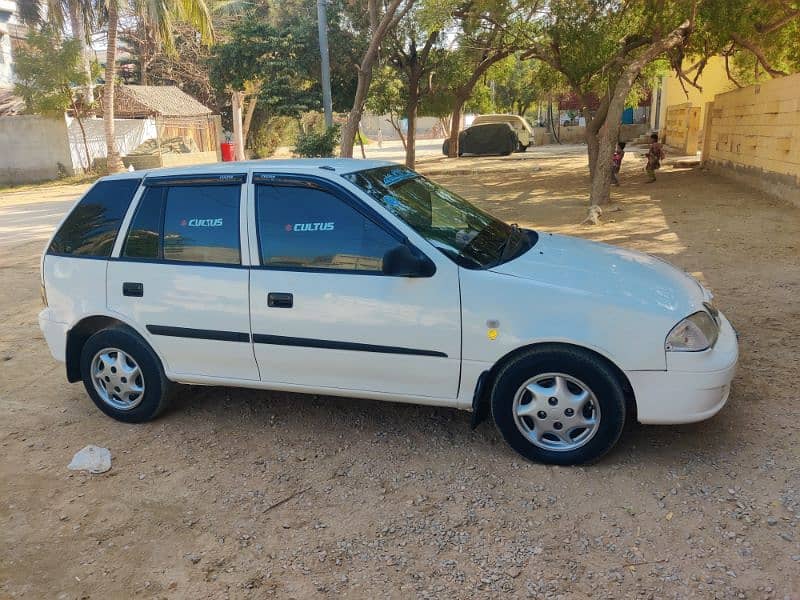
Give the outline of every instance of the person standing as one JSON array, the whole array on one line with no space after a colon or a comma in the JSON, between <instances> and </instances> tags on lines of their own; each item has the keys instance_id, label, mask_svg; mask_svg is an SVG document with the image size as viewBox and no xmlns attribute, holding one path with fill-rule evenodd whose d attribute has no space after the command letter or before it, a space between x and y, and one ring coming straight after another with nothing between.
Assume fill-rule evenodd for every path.
<instances>
[{"instance_id":1,"label":"person standing","mask_svg":"<svg viewBox=\"0 0 800 600\"><path fill-rule=\"evenodd\" d=\"M382 128L378 126L377 135L377 140L378 148L381 149L383 148L383 135Z\"/></svg>"},{"instance_id":2,"label":"person standing","mask_svg":"<svg viewBox=\"0 0 800 600\"><path fill-rule=\"evenodd\" d=\"M612 157L612 170L611 175L612 183L617 186L619 185L619 181L618 177L621 167L621 163L624 157L625 152L624 151L626 144L625 142L619 142Z\"/></svg>"},{"instance_id":3,"label":"person standing","mask_svg":"<svg viewBox=\"0 0 800 600\"><path fill-rule=\"evenodd\" d=\"M648 175L648 184L656 181L655 171L659 169L661 165L661 161L664 160L665 156L663 148L658 139L658 134L654 133L650 135L651 141L647 154L646 153L647 163L645 169Z\"/></svg>"}]
</instances>

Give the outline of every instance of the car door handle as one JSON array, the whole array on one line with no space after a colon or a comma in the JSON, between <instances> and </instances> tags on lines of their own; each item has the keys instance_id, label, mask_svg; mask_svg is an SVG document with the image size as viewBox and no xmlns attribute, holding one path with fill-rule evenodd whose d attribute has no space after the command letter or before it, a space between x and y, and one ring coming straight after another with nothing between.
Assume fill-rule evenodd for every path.
<instances>
[{"instance_id":1,"label":"car door handle","mask_svg":"<svg viewBox=\"0 0 800 600\"><path fill-rule=\"evenodd\" d=\"M279 308L293 308L293 295L290 293L277 293L268 293L267 299L268 303L268 307Z\"/></svg>"},{"instance_id":2,"label":"car door handle","mask_svg":"<svg viewBox=\"0 0 800 600\"><path fill-rule=\"evenodd\" d=\"M138 282L123 282L123 295L131 297L143 297L143 284Z\"/></svg>"}]
</instances>

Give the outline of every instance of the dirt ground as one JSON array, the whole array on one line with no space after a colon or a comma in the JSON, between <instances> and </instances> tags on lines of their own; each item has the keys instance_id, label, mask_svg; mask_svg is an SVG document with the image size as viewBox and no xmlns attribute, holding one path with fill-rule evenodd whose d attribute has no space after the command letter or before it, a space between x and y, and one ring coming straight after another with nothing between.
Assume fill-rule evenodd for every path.
<instances>
[{"instance_id":1,"label":"dirt ground","mask_svg":"<svg viewBox=\"0 0 800 600\"><path fill-rule=\"evenodd\" d=\"M63 367L51 358L35 320L40 308L38 274L41 239L3 244L0 260L0 598L252 598L275 597L423 598L520 597L547 598L800 598L800 392L800 210L698 170L663 170L656 185L646 185L641 160L629 154L604 225L592 228L576 225L584 217L585 158L578 152L513 159L434 161L426 167L441 181L506 220L618 244L658 255L697 275L715 291L717 303L741 333L741 362L728 407L709 422L677 427L630 427L612 454L591 467L561 468L528 463L509 450L490 422L471 432L467 412L367 401L197 387L183 389L172 411L151 424L132 426L109 420L92 405L80 384L67 384ZM112 449L112 471L95 477L66 470L73 453L91 442ZM50 201L45 189L13 201L31 206Z\"/></svg>"}]
</instances>

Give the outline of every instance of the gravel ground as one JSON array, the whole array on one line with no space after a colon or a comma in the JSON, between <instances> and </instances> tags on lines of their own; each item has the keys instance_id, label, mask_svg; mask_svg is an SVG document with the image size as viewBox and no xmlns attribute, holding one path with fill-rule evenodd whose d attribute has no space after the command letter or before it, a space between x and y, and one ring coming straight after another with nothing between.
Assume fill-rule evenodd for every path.
<instances>
[{"instance_id":1,"label":"gravel ground","mask_svg":"<svg viewBox=\"0 0 800 600\"><path fill-rule=\"evenodd\" d=\"M508 449L490 422L470 432L468 412L346 399L211 388L183 388L173 410L155 422L137 427L114 422L95 409L79 384L67 384L62 366L51 359L37 326L39 240L5 246L0 261L0 598L254 598L275 597L426 598L513 597L555 598L800 598L800 465L798 447L800 348L800 210L696 170L663 170L657 184L645 185L641 160L629 154L605 224L591 229L574 225L584 217L585 158L578 153L543 153L534 160L436 161L428 167L438 179L507 220L623 245L662 256L706 281L741 334L741 363L728 407L710 422L677 427L629 427L614 452L592 467L563 468L527 463ZM90 442L111 449L113 468L101 476L67 471L73 453ZM20 205L51 201L46 193L33 189Z\"/></svg>"}]
</instances>

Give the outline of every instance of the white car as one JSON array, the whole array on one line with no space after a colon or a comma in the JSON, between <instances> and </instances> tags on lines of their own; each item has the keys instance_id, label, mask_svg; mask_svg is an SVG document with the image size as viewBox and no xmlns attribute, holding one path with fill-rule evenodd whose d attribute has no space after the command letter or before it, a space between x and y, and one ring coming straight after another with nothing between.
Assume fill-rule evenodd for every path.
<instances>
[{"instance_id":1,"label":"white car","mask_svg":"<svg viewBox=\"0 0 800 600\"><path fill-rule=\"evenodd\" d=\"M397 401L472 410L475 425L490 411L502 435L523 457L548 463L571 464L596 460L614 446L627 419L663 424L698 421L715 415L726 403L738 356L736 333L726 318L711 305L711 294L692 277L652 256L570 237L533 231L506 224L409 169L387 162L328 159L232 163L117 175L101 179L80 199L54 234L41 260L44 306L38 320L54 358L65 362L68 381L82 381L95 404L109 416L127 423L153 420L166 406L172 383L220 385Z\"/></svg>"}]
</instances>

